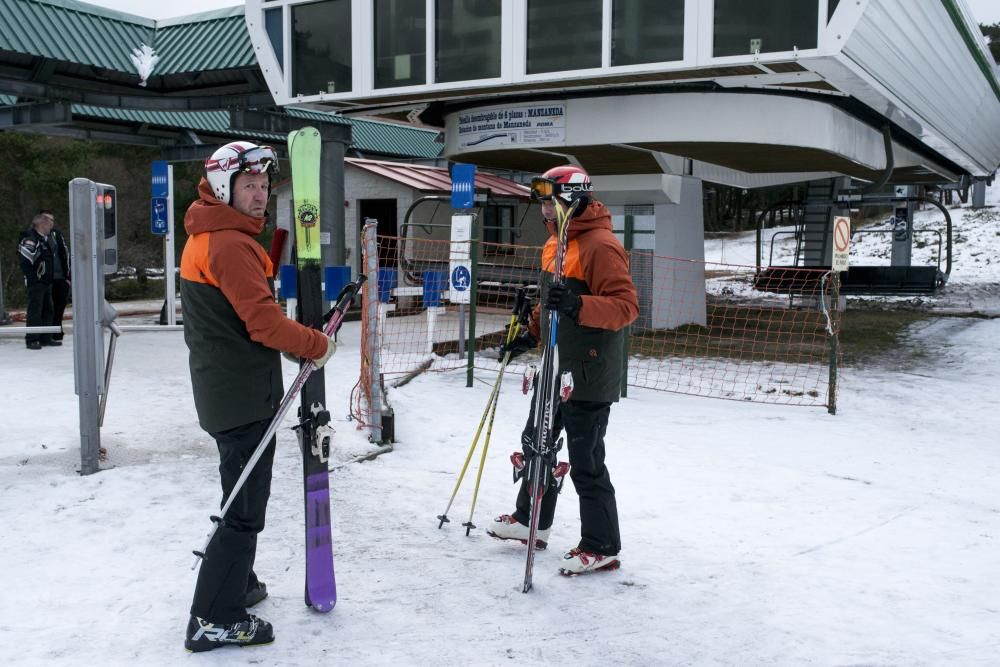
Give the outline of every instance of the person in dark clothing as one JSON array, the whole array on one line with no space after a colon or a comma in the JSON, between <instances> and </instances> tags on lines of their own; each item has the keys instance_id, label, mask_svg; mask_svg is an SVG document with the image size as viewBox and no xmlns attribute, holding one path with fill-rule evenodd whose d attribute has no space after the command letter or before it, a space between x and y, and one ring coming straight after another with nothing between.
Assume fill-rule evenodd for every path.
<instances>
[{"instance_id":1,"label":"person in dark clothing","mask_svg":"<svg viewBox=\"0 0 1000 667\"><path fill-rule=\"evenodd\" d=\"M53 270L52 293L53 314L52 325L60 327L60 332L51 336L54 341L62 341L64 337L62 328L65 310L69 300L71 286L70 255L64 236L54 227L55 217L51 211L43 210L39 212L53 220L53 225L48 238L49 245L53 255Z\"/></svg>"},{"instance_id":2,"label":"person in dark clothing","mask_svg":"<svg viewBox=\"0 0 1000 667\"><path fill-rule=\"evenodd\" d=\"M55 260L50 240L53 223L52 219L43 213L39 213L32 218L32 228L21 234L18 247L20 265L25 278L27 297L27 326L31 327L52 325L53 309L52 289ZM37 350L45 346L54 346L63 344L50 334L27 333L25 337L27 349Z\"/></svg>"},{"instance_id":3,"label":"person in dark clothing","mask_svg":"<svg viewBox=\"0 0 1000 667\"><path fill-rule=\"evenodd\" d=\"M194 400L200 426L216 440L224 503L267 429L283 397L280 351L324 365L337 348L323 333L287 318L273 296L273 267L267 254L254 237L263 230L271 177L278 165L273 148L235 141L218 149L206 163L206 178L199 184L199 198L188 209L184 222L188 237L182 254L180 286ZM274 638L272 624L248 613L246 608L266 598L266 588L253 571L258 534L264 529L276 438L272 437L207 547L195 588L184 644L190 651L205 651L228 645L269 644Z\"/></svg>"},{"instance_id":4,"label":"person in dark clothing","mask_svg":"<svg viewBox=\"0 0 1000 667\"><path fill-rule=\"evenodd\" d=\"M638 296L631 279L627 254L612 233L611 216L604 204L594 199L588 174L577 166L552 168L542 176L552 184L553 196L542 200L542 214L551 235L543 249L542 303L547 310L558 312L559 370L572 372L573 392L566 402L557 401L551 437L554 442L565 428L571 478L580 501L581 537L577 547L564 554L559 568L566 575L619 568L621 544L615 494L605 462L605 434L612 404L620 398L624 328L638 317ZM492 537L528 542L531 503L526 482L522 477L515 512L495 518L487 531ZM561 282L551 282L557 247L555 224L556 206L568 206L579 200L569 224ZM558 489L553 485L543 494L535 546L545 548L555 512ZM527 350L548 336L541 328L540 308L536 306L527 332L511 343L511 353ZM521 439L527 450L536 440L533 406Z\"/></svg>"}]
</instances>

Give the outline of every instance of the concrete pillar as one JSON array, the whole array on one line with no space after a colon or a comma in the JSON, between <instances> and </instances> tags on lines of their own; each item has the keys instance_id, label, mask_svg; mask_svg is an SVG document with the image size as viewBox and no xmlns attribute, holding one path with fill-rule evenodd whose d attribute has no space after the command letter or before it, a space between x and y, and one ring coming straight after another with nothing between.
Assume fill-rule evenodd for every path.
<instances>
[{"instance_id":1,"label":"concrete pillar","mask_svg":"<svg viewBox=\"0 0 1000 667\"><path fill-rule=\"evenodd\" d=\"M985 207L986 185L986 181L979 180L974 183L972 187L972 208L981 208Z\"/></svg>"},{"instance_id":2,"label":"concrete pillar","mask_svg":"<svg viewBox=\"0 0 1000 667\"><path fill-rule=\"evenodd\" d=\"M701 180L691 176L647 174L639 175L593 177L595 196L607 205L616 219L616 229L621 229L624 216L636 207L647 207L652 209L654 235L636 234L633 264L633 277L639 289L641 314L638 325L652 328L673 328L686 324L706 324L704 268L704 234L702 188ZM636 216L633 221L640 232L646 223L642 216Z\"/></svg>"}]
</instances>

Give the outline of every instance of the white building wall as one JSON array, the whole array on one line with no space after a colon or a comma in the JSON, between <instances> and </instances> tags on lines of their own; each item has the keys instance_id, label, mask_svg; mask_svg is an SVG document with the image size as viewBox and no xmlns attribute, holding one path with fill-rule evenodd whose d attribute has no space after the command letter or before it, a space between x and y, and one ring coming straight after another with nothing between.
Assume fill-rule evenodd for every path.
<instances>
[{"instance_id":1,"label":"white building wall","mask_svg":"<svg viewBox=\"0 0 1000 667\"><path fill-rule=\"evenodd\" d=\"M654 252L658 258L653 264L654 294L663 295L653 299L652 328L673 328L686 324L707 324L704 261L703 189L701 180L692 177L674 176L680 180L680 198L676 204L659 204L655 206L656 224L656 238ZM676 260L693 260L688 263Z\"/></svg>"},{"instance_id":2,"label":"white building wall","mask_svg":"<svg viewBox=\"0 0 1000 667\"><path fill-rule=\"evenodd\" d=\"M702 186L701 180L693 177L660 175L633 175L594 178L595 193L608 206L615 218L615 229L622 229L624 216L635 207L652 209L654 235L636 234L634 241L635 246L633 276L639 290L641 311L637 326L655 328L674 328L686 324L707 324L704 267L704 236ZM636 219L636 225L640 230L647 221L641 216Z\"/></svg>"}]
</instances>

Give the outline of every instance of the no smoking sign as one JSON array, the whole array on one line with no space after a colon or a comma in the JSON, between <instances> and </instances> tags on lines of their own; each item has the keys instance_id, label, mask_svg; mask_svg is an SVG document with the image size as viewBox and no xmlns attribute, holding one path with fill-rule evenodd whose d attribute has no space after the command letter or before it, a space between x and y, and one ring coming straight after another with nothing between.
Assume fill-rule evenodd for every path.
<instances>
[{"instance_id":1,"label":"no smoking sign","mask_svg":"<svg viewBox=\"0 0 1000 667\"><path fill-rule=\"evenodd\" d=\"M834 219L833 234L832 269L836 271L847 271L849 267L848 257L851 234L850 221L848 217L844 216L837 216Z\"/></svg>"}]
</instances>

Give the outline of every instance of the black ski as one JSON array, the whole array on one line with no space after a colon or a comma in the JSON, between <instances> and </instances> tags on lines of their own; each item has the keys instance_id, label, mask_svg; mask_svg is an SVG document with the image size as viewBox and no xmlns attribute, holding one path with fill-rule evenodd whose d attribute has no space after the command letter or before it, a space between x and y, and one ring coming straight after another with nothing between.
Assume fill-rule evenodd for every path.
<instances>
[{"instance_id":1,"label":"black ski","mask_svg":"<svg viewBox=\"0 0 1000 667\"><path fill-rule=\"evenodd\" d=\"M534 433L534 442L523 443L526 447L523 470L515 470L515 477L521 474L525 475L531 504L525 571L522 593L531 591L533 564L541 506L546 490L557 482L557 478L562 479L568 470L567 466L558 463L556 458L562 443L551 442L557 400L562 392L559 370L558 341L558 312L546 310L546 338L533 399ZM557 219L556 251L553 269L553 283L563 280L563 267L570 219L578 203L574 202L564 210L561 204L556 203ZM568 391L561 399L568 399Z\"/></svg>"}]
</instances>

